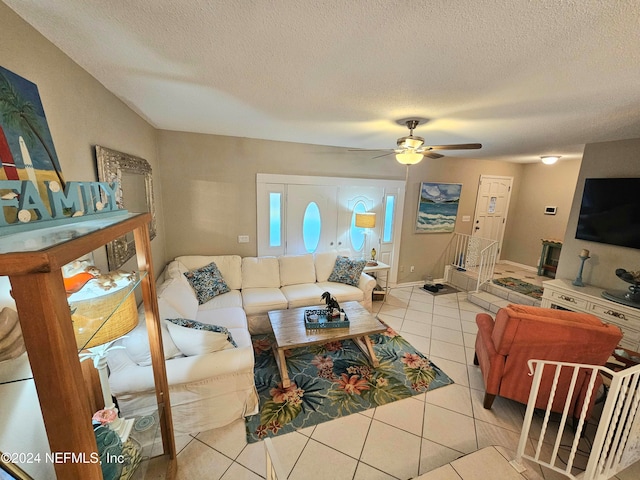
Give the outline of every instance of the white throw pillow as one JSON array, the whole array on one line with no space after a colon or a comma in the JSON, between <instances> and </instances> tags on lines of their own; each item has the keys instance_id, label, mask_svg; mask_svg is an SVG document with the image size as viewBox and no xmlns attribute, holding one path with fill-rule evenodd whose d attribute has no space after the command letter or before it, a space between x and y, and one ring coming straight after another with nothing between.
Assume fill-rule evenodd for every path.
<instances>
[{"instance_id":1,"label":"white throw pillow","mask_svg":"<svg viewBox=\"0 0 640 480\"><path fill-rule=\"evenodd\" d=\"M143 312L139 316L139 324L121 340L121 344L125 347L127 354L131 360L140 366L147 366L151 365L151 356L145 317ZM171 359L182 354L170 336L164 321L161 321L163 347L165 360Z\"/></svg>"},{"instance_id":2,"label":"white throw pillow","mask_svg":"<svg viewBox=\"0 0 640 480\"><path fill-rule=\"evenodd\" d=\"M242 260L242 288L280 288L279 263L277 257L244 257Z\"/></svg>"},{"instance_id":3,"label":"white throw pillow","mask_svg":"<svg viewBox=\"0 0 640 480\"><path fill-rule=\"evenodd\" d=\"M303 255L289 255L279 257L280 276L281 286L303 284L316 282L316 276L313 255L309 254Z\"/></svg>"},{"instance_id":4,"label":"white throw pillow","mask_svg":"<svg viewBox=\"0 0 640 480\"><path fill-rule=\"evenodd\" d=\"M168 320L165 323L170 334L176 345L184 355L189 356L201 355L235 347L229 340L230 336L228 330L221 332L192 328L175 324Z\"/></svg>"},{"instance_id":5,"label":"white throw pillow","mask_svg":"<svg viewBox=\"0 0 640 480\"><path fill-rule=\"evenodd\" d=\"M158 300L163 300L175 310L180 313L179 317L186 318L195 318L198 310L198 301L195 292L183 274L178 277L169 279L157 288L157 292Z\"/></svg>"}]
</instances>

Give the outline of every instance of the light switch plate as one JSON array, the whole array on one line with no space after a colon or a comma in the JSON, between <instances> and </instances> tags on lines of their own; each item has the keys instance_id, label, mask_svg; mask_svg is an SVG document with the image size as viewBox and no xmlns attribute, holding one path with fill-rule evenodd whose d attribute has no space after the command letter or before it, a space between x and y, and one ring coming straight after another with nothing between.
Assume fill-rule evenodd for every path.
<instances>
[{"instance_id":1,"label":"light switch plate","mask_svg":"<svg viewBox=\"0 0 640 480\"><path fill-rule=\"evenodd\" d=\"M249 243L249 236L247 235L239 235L238 238L238 243Z\"/></svg>"}]
</instances>

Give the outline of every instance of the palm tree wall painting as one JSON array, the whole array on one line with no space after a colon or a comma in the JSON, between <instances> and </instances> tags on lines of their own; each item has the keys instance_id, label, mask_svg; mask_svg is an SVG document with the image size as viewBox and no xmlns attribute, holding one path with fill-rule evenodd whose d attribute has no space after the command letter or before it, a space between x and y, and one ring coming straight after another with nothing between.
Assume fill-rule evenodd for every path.
<instances>
[{"instance_id":1,"label":"palm tree wall painting","mask_svg":"<svg viewBox=\"0 0 640 480\"><path fill-rule=\"evenodd\" d=\"M64 189L65 183L47 122L37 86L24 78L0 66L0 161L2 165L0 172L0 180L16 180L16 174L19 180L33 180L35 172L36 186L44 203L48 206L48 197L44 181L56 181Z\"/></svg>"}]
</instances>

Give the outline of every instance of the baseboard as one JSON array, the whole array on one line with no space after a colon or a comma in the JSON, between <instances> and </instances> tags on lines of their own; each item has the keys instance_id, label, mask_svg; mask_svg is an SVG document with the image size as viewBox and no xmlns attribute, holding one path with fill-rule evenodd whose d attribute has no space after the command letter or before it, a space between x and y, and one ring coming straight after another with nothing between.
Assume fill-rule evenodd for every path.
<instances>
[{"instance_id":1,"label":"baseboard","mask_svg":"<svg viewBox=\"0 0 640 480\"><path fill-rule=\"evenodd\" d=\"M534 267L507 260L502 260L497 263L502 264L506 264L511 265L520 269L537 273L538 270L537 267Z\"/></svg>"}]
</instances>

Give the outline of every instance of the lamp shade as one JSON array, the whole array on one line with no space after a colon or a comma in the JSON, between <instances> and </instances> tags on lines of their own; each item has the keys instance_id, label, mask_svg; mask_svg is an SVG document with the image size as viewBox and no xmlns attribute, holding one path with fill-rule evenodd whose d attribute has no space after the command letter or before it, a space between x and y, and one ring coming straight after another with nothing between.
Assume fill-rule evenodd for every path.
<instances>
[{"instance_id":1,"label":"lamp shade","mask_svg":"<svg viewBox=\"0 0 640 480\"><path fill-rule=\"evenodd\" d=\"M407 152L397 153L395 157L397 161L402 164L409 165L415 164L420 162L423 158L423 154L410 151L405 151Z\"/></svg>"},{"instance_id":2,"label":"lamp shade","mask_svg":"<svg viewBox=\"0 0 640 480\"><path fill-rule=\"evenodd\" d=\"M132 291L132 283L113 292L109 291L93 296L83 295L81 299L73 300L79 294L76 294L69 298L69 303L72 310L72 319L78 348L83 349L105 344L126 334L138 325L138 315L135 297Z\"/></svg>"},{"instance_id":3,"label":"lamp shade","mask_svg":"<svg viewBox=\"0 0 640 480\"><path fill-rule=\"evenodd\" d=\"M372 212L368 212L364 213L356 213L355 226L362 228L374 228L376 224L376 214Z\"/></svg>"}]
</instances>

